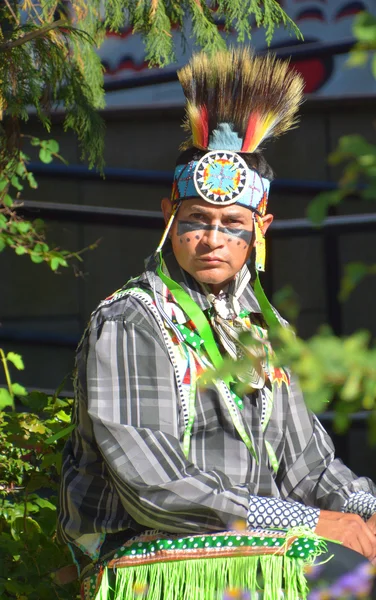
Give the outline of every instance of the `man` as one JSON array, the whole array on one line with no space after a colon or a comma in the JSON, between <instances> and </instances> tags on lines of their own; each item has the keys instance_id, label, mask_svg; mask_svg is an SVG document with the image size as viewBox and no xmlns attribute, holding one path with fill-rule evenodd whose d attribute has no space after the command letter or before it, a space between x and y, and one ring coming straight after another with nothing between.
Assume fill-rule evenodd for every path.
<instances>
[{"instance_id":1,"label":"man","mask_svg":"<svg viewBox=\"0 0 376 600\"><path fill-rule=\"evenodd\" d=\"M188 101L186 125L192 136L177 161L172 197L161 202L167 228L157 251L148 261L144 273L99 305L79 346L77 358L77 399L74 418L77 425L64 454L59 535L71 548L82 577L84 598L128 598L143 586L152 599L214 598L223 587L241 584L251 590L257 589L256 576L260 567L264 576L264 598L274 600L283 588L290 599L305 595L300 566L321 548L318 536L340 542L371 560L376 558L376 486L366 478L358 478L333 456L333 444L317 420L307 409L297 386L287 369L276 369L267 336L268 325L282 320L266 301L257 278L252 288L247 264L255 247L255 269L263 271L265 258L264 236L273 218L266 210L272 172L260 152L260 144L267 138L281 134L293 125L302 94L302 79L274 57L256 58L247 50L231 50L211 59L199 54L178 74ZM225 357L242 362L242 371L231 376L223 363ZM245 394L238 391L240 382L248 386Z\"/></svg>"}]
</instances>

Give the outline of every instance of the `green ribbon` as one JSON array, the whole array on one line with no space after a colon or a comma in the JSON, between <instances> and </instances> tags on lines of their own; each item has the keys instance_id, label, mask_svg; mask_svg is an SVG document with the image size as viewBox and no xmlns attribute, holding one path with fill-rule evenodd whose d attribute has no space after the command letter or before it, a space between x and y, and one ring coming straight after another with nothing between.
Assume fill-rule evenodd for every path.
<instances>
[{"instance_id":1,"label":"green ribbon","mask_svg":"<svg viewBox=\"0 0 376 600\"><path fill-rule=\"evenodd\" d=\"M269 328L272 329L278 327L281 325L260 283L258 271L256 271L256 275L254 287L254 292L259 305L263 316Z\"/></svg>"},{"instance_id":2,"label":"green ribbon","mask_svg":"<svg viewBox=\"0 0 376 600\"><path fill-rule=\"evenodd\" d=\"M216 370L220 369L223 363L223 358L218 349L211 327L210 323L201 309L184 290L177 282L173 280L163 273L161 265L157 266L157 274L170 291L179 305L187 315L194 323L197 330L201 338L204 342L204 346L207 353L213 366ZM230 375L224 380L227 385L233 380Z\"/></svg>"}]
</instances>

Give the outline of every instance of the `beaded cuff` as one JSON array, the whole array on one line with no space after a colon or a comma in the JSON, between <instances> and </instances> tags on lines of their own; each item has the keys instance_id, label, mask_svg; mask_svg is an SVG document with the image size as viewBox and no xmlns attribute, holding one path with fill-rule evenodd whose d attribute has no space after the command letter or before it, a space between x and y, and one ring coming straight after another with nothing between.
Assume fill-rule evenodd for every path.
<instances>
[{"instance_id":1,"label":"beaded cuff","mask_svg":"<svg viewBox=\"0 0 376 600\"><path fill-rule=\"evenodd\" d=\"M313 530L316 528L320 511L318 508L309 507L296 502L290 502L284 501L278 498L268 497L251 496L249 504L249 509L247 519L249 526L252 528L258 527L263 528L279 528L288 529L301 526L307 526Z\"/></svg>"},{"instance_id":2,"label":"beaded cuff","mask_svg":"<svg viewBox=\"0 0 376 600\"><path fill-rule=\"evenodd\" d=\"M342 510L342 512L357 514L365 520L368 520L372 515L376 513L376 498L370 493L362 491L358 491L351 494L347 500Z\"/></svg>"}]
</instances>

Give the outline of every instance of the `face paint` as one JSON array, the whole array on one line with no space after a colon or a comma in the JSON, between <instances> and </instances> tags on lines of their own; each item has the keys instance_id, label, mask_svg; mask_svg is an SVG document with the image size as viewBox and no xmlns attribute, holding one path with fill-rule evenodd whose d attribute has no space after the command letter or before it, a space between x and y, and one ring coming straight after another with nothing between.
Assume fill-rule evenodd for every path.
<instances>
[{"instance_id":1,"label":"face paint","mask_svg":"<svg viewBox=\"0 0 376 600\"><path fill-rule=\"evenodd\" d=\"M187 221L179 220L177 224L177 235L179 236L196 231L204 230L209 231L218 231L226 235L229 235L240 239L244 241L248 244L252 241L253 233L252 231L241 229L233 229L216 225L211 225L204 223L193 221ZM240 243L238 241L238 246Z\"/></svg>"}]
</instances>

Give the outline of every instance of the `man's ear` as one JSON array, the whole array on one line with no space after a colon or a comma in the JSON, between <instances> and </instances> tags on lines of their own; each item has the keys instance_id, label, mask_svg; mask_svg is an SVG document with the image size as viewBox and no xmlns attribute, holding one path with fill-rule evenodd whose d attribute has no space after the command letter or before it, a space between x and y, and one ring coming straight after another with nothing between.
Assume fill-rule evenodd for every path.
<instances>
[{"instance_id":1,"label":"man's ear","mask_svg":"<svg viewBox=\"0 0 376 600\"><path fill-rule=\"evenodd\" d=\"M266 214L266 215L262 217L263 225L262 230L264 237L266 233L266 232L273 221L274 217L272 214Z\"/></svg>"},{"instance_id":2,"label":"man's ear","mask_svg":"<svg viewBox=\"0 0 376 600\"><path fill-rule=\"evenodd\" d=\"M168 198L163 198L161 202L161 208L164 218L165 224L167 224L171 215L172 211L172 204L170 199Z\"/></svg>"}]
</instances>

